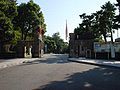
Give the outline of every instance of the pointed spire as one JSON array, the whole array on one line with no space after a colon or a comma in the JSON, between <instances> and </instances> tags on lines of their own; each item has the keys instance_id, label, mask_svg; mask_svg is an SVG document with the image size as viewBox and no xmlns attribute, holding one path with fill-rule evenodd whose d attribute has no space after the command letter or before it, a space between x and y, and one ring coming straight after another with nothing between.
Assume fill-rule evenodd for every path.
<instances>
[{"instance_id":1,"label":"pointed spire","mask_svg":"<svg viewBox=\"0 0 120 90\"><path fill-rule=\"evenodd\" d=\"M66 36L66 41L68 37L68 32L67 23L67 19L66 21L66 28L65 32Z\"/></svg>"}]
</instances>

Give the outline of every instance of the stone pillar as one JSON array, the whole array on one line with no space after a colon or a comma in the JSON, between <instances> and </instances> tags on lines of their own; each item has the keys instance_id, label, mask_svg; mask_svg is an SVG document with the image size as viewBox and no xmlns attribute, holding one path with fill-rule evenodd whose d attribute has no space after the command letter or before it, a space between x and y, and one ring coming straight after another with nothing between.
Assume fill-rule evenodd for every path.
<instances>
[{"instance_id":1,"label":"stone pillar","mask_svg":"<svg viewBox=\"0 0 120 90\"><path fill-rule=\"evenodd\" d=\"M45 53L47 53L47 43L45 46Z\"/></svg>"},{"instance_id":2,"label":"stone pillar","mask_svg":"<svg viewBox=\"0 0 120 90\"><path fill-rule=\"evenodd\" d=\"M24 57L28 56L27 55L26 50L27 52L27 49L25 45L24 47L24 51L23 54L24 52Z\"/></svg>"},{"instance_id":3,"label":"stone pillar","mask_svg":"<svg viewBox=\"0 0 120 90\"><path fill-rule=\"evenodd\" d=\"M22 58L24 58L24 51L25 53L24 46L24 42L23 41L19 41L17 45L17 57Z\"/></svg>"},{"instance_id":4,"label":"stone pillar","mask_svg":"<svg viewBox=\"0 0 120 90\"><path fill-rule=\"evenodd\" d=\"M34 34L34 41L32 49L32 56L33 58L36 57L34 58L38 57L38 58L42 56L43 56L43 48L44 44L43 46L42 35L43 35L42 31L43 31L39 25L36 29L35 33Z\"/></svg>"},{"instance_id":5,"label":"stone pillar","mask_svg":"<svg viewBox=\"0 0 120 90\"><path fill-rule=\"evenodd\" d=\"M32 47L31 45L29 48L29 55L31 56L32 55L31 51Z\"/></svg>"},{"instance_id":6,"label":"stone pillar","mask_svg":"<svg viewBox=\"0 0 120 90\"><path fill-rule=\"evenodd\" d=\"M34 43L32 49L32 56L33 58L37 58L41 57L41 54L40 49L41 51L40 46L40 41L38 40L39 41L34 41Z\"/></svg>"}]
</instances>

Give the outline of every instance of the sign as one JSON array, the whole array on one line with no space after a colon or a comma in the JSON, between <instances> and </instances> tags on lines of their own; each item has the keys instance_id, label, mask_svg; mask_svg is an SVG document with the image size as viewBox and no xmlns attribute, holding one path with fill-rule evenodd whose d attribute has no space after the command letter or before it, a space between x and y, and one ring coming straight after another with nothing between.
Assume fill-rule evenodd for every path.
<instances>
[{"instance_id":1,"label":"sign","mask_svg":"<svg viewBox=\"0 0 120 90\"><path fill-rule=\"evenodd\" d=\"M101 44L97 42L95 42L94 45L94 51L97 52L110 52L110 47L109 43L107 44Z\"/></svg>"}]
</instances>

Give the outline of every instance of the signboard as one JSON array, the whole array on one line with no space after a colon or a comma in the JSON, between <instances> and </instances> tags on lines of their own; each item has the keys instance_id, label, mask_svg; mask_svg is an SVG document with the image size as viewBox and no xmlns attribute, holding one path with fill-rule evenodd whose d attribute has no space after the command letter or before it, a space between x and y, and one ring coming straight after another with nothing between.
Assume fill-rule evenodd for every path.
<instances>
[{"instance_id":1,"label":"signboard","mask_svg":"<svg viewBox=\"0 0 120 90\"><path fill-rule=\"evenodd\" d=\"M97 42L94 42L94 51L97 52L120 52L120 43L116 42L113 43L115 44L110 45L112 44L108 43L101 44ZM114 56L113 53L112 56Z\"/></svg>"},{"instance_id":2,"label":"signboard","mask_svg":"<svg viewBox=\"0 0 120 90\"><path fill-rule=\"evenodd\" d=\"M94 51L97 52L110 52L110 45L108 44L101 44L97 42L95 42L94 45Z\"/></svg>"}]
</instances>

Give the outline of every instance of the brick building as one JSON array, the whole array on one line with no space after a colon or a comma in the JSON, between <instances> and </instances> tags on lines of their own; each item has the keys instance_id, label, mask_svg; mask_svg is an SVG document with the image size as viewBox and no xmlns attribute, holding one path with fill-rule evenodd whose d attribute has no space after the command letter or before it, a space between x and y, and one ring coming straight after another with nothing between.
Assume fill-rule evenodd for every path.
<instances>
[{"instance_id":1,"label":"brick building","mask_svg":"<svg viewBox=\"0 0 120 90\"><path fill-rule=\"evenodd\" d=\"M69 57L86 57L91 58L92 57L93 47L93 40L85 40L79 39L79 35L75 35L74 33L70 33L69 35L70 37L69 44L69 48L70 52L69 53Z\"/></svg>"}]
</instances>

